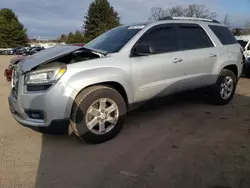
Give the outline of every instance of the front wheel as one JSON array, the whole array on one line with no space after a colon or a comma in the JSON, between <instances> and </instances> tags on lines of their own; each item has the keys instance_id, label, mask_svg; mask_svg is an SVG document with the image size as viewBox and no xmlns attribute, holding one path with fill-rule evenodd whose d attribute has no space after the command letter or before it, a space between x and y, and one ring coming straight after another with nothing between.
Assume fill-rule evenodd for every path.
<instances>
[{"instance_id":1,"label":"front wheel","mask_svg":"<svg viewBox=\"0 0 250 188\"><path fill-rule=\"evenodd\" d=\"M237 82L236 76L232 71L227 69L223 69L218 78L217 81L212 90L212 96L211 101L215 104L221 105L225 105L229 103L232 99L235 93Z\"/></svg>"},{"instance_id":2,"label":"front wheel","mask_svg":"<svg viewBox=\"0 0 250 188\"><path fill-rule=\"evenodd\" d=\"M110 87L102 86L93 86L83 91L76 97L75 102L72 109L71 120L71 126L76 135L89 142L94 143L99 143L107 141L111 139L117 135L120 131L122 127L126 113L127 113L126 104L121 94L114 89Z\"/></svg>"}]
</instances>

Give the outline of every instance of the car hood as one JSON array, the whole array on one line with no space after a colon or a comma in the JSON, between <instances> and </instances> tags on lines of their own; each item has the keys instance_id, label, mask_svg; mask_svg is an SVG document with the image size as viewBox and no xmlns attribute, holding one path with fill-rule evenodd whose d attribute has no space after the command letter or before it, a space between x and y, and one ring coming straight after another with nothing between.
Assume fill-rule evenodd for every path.
<instances>
[{"instance_id":1,"label":"car hood","mask_svg":"<svg viewBox=\"0 0 250 188\"><path fill-rule=\"evenodd\" d=\"M23 73L29 71L34 68L40 65L45 64L63 56L71 53L78 50L84 50L92 52L101 55L99 56L104 56L108 53L107 52L99 50L86 48L84 47L76 46L64 45L60 45L58 46L52 47L41 51L34 54L30 56L25 57L20 63L21 70Z\"/></svg>"}]
</instances>

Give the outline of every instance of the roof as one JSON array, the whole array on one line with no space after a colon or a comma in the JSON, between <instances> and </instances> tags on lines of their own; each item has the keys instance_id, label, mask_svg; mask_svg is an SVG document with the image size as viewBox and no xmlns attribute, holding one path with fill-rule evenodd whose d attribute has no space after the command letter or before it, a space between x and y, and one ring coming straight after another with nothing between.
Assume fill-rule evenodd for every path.
<instances>
[{"instance_id":1,"label":"roof","mask_svg":"<svg viewBox=\"0 0 250 188\"><path fill-rule=\"evenodd\" d=\"M197 23L197 22L201 24L202 23L208 23L216 25L221 24L219 25L224 25L219 22L219 21L212 19L203 18L187 17L164 17L160 19L159 20L146 22L136 23L128 25L123 25L126 26L142 26L142 25L146 26L151 25L155 25L163 23L181 23L179 22L188 23Z\"/></svg>"},{"instance_id":2,"label":"roof","mask_svg":"<svg viewBox=\"0 0 250 188\"><path fill-rule=\"evenodd\" d=\"M213 19L203 18L188 17L164 17L160 19L159 20L159 21L164 20L180 20L195 21L209 22L216 23L221 23L218 21Z\"/></svg>"}]
</instances>

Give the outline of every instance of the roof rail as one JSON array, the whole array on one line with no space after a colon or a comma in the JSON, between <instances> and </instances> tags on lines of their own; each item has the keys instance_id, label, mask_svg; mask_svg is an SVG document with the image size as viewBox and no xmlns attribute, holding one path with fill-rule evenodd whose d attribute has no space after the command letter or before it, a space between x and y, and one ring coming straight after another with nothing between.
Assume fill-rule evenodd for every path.
<instances>
[{"instance_id":1,"label":"roof rail","mask_svg":"<svg viewBox=\"0 0 250 188\"><path fill-rule=\"evenodd\" d=\"M158 19L159 21L164 20L173 20L173 17L169 16L161 18Z\"/></svg>"},{"instance_id":2,"label":"roof rail","mask_svg":"<svg viewBox=\"0 0 250 188\"><path fill-rule=\"evenodd\" d=\"M220 23L219 21L212 19L203 18L189 17L175 17L167 16L169 17L165 17L158 19L161 20L190 20L203 21L207 22Z\"/></svg>"}]
</instances>

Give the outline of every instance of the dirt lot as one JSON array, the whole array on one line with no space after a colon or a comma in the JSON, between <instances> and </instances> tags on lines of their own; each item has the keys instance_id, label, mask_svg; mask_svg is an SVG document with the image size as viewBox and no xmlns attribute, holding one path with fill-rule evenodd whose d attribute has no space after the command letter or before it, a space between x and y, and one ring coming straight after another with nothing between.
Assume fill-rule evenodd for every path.
<instances>
[{"instance_id":1,"label":"dirt lot","mask_svg":"<svg viewBox=\"0 0 250 188\"><path fill-rule=\"evenodd\" d=\"M118 137L106 143L98 145L90 145L78 139L74 136L53 136L43 135L23 127L14 121L9 112L7 98L11 86L3 79L3 72L11 57L0 56L0 136L0 188L27 188L31 187L44 188L96 188L128 188L155 187L180 188L250 188L250 80L241 79L237 90L237 94L233 101L228 106L215 106L208 104L194 95L184 95L150 104L145 108L137 110L129 115L124 129Z\"/></svg>"}]
</instances>

